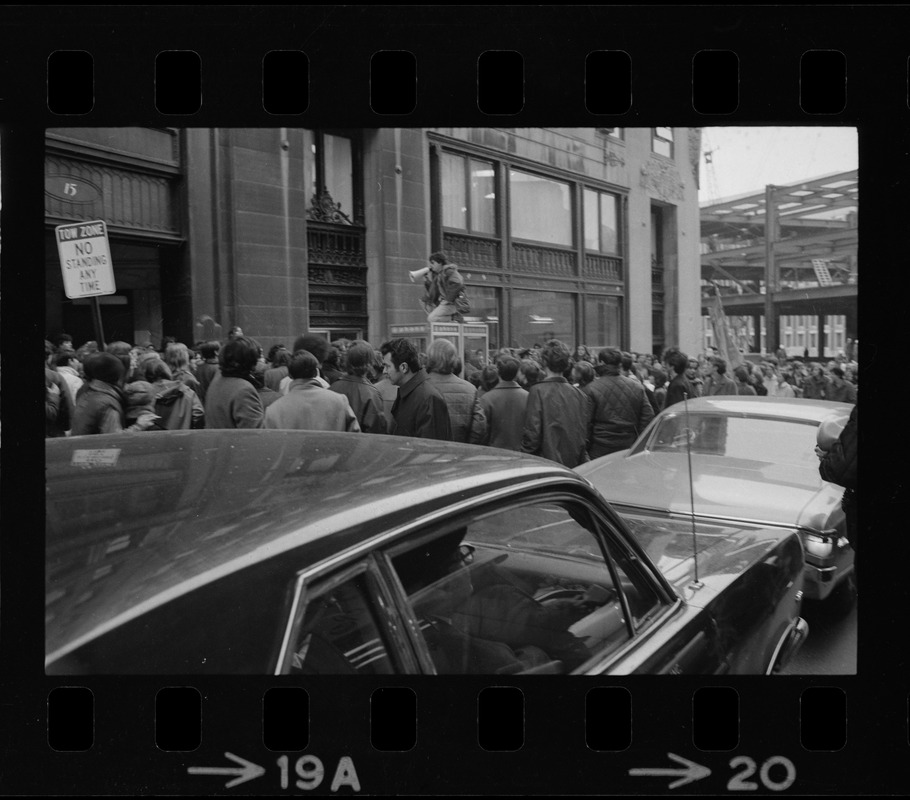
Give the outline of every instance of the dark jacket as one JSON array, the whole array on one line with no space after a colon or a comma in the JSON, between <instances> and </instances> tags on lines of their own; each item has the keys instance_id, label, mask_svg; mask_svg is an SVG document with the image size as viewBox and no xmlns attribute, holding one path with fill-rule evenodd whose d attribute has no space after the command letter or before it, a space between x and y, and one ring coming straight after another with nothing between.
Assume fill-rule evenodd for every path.
<instances>
[{"instance_id":1,"label":"dark jacket","mask_svg":"<svg viewBox=\"0 0 910 800\"><path fill-rule=\"evenodd\" d=\"M197 392L202 403L204 404L206 391L208 387L216 375L220 372L217 359L212 359L201 362L196 369L196 375L199 385Z\"/></svg>"},{"instance_id":2,"label":"dark jacket","mask_svg":"<svg viewBox=\"0 0 910 800\"><path fill-rule=\"evenodd\" d=\"M183 430L203 428L205 419L204 408L198 396L189 384L179 379L158 381L153 384L155 395L155 413L161 417L160 425L167 430Z\"/></svg>"},{"instance_id":3,"label":"dark jacket","mask_svg":"<svg viewBox=\"0 0 910 800\"><path fill-rule=\"evenodd\" d=\"M469 382L453 374L428 373L427 380L443 397L448 408L453 441L467 443L480 443L486 435L486 419L477 397L477 388Z\"/></svg>"},{"instance_id":4,"label":"dark jacket","mask_svg":"<svg viewBox=\"0 0 910 800\"><path fill-rule=\"evenodd\" d=\"M486 434L483 443L495 447L517 451L521 450L524 417L529 393L515 381L501 381L497 385L482 395L479 401L486 420Z\"/></svg>"},{"instance_id":5,"label":"dark jacket","mask_svg":"<svg viewBox=\"0 0 910 800\"><path fill-rule=\"evenodd\" d=\"M828 399L827 396L828 383L823 376L811 375L803 381L801 388L803 393L802 396L807 399Z\"/></svg>"},{"instance_id":6,"label":"dark jacket","mask_svg":"<svg viewBox=\"0 0 910 800\"><path fill-rule=\"evenodd\" d=\"M826 392L826 399L830 401L853 403L857 403L857 391L854 385L844 379L834 378L828 386Z\"/></svg>"},{"instance_id":7,"label":"dark jacket","mask_svg":"<svg viewBox=\"0 0 910 800\"><path fill-rule=\"evenodd\" d=\"M637 437L654 417L654 410L646 395L644 385L637 380L620 375L617 369L607 366L607 373L593 381L586 389L593 402L593 423L588 452L592 459L631 447Z\"/></svg>"},{"instance_id":8,"label":"dark jacket","mask_svg":"<svg viewBox=\"0 0 910 800\"><path fill-rule=\"evenodd\" d=\"M262 402L254 385L247 379L219 374L212 382L206 391L205 418L207 428L264 428L264 412Z\"/></svg>"},{"instance_id":9,"label":"dark jacket","mask_svg":"<svg viewBox=\"0 0 910 800\"><path fill-rule=\"evenodd\" d=\"M352 375L344 375L332 384L329 389L346 397L357 418L362 432L384 434L388 432L388 425L383 410L383 399L378 389L364 377Z\"/></svg>"},{"instance_id":10,"label":"dark jacket","mask_svg":"<svg viewBox=\"0 0 910 800\"><path fill-rule=\"evenodd\" d=\"M443 266L439 273L435 274L431 271L426 274L424 281L425 290L424 303L434 307L444 300L453 303L458 295L464 288L464 281L456 266L450 263Z\"/></svg>"},{"instance_id":11,"label":"dark jacket","mask_svg":"<svg viewBox=\"0 0 910 800\"><path fill-rule=\"evenodd\" d=\"M80 435L115 433L122 431L125 402L123 393L117 387L99 380L91 380L80 391L74 414L71 435L75 436Z\"/></svg>"},{"instance_id":12,"label":"dark jacket","mask_svg":"<svg viewBox=\"0 0 910 800\"><path fill-rule=\"evenodd\" d=\"M401 436L408 436L451 441L452 433L447 405L439 392L427 382L427 373L421 368L406 384L399 386L398 396L391 411L395 420L393 434Z\"/></svg>"},{"instance_id":13,"label":"dark jacket","mask_svg":"<svg viewBox=\"0 0 910 800\"><path fill-rule=\"evenodd\" d=\"M668 408L676 403L681 402L686 398L691 399L698 395L684 373L675 376L668 385L664 408Z\"/></svg>"},{"instance_id":14,"label":"dark jacket","mask_svg":"<svg viewBox=\"0 0 910 800\"><path fill-rule=\"evenodd\" d=\"M73 421L74 408L71 394L64 377L56 371L46 367L46 437L57 438L65 436L65 432L71 428Z\"/></svg>"},{"instance_id":15,"label":"dark jacket","mask_svg":"<svg viewBox=\"0 0 910 800\"><path fill-rule=\"evenodd\" d=\"M591 403L588 397L562 377L549 377L530 387L525 414L521 451L544 457L571 468L588 460L587 447L591 422Z\"/></svg>"},{"instance_id":16,"label":"dark jacket","mask_svg":"<svg viewBox=\"0 0 910 800\"><path fill-rule=\"evenodd\" d=\"M849 418L838 439L819 463L819 473L822 479L844 487L845 491L842 501L842 506L846 516L848 539L852 547L856 549L857 474L858 406L854 406Z\"/></svg>"},{"instance_id":17,"label":"dark jacket","mask_svg":"<svg viewBox=\"0 0 910 800\"><path fill-rule=\"evenodd\" d=\"M735 381L725 374L711 375L706 381L703 388L703 396L734 395L738 394Z\"/></svg>"}]
</instances>

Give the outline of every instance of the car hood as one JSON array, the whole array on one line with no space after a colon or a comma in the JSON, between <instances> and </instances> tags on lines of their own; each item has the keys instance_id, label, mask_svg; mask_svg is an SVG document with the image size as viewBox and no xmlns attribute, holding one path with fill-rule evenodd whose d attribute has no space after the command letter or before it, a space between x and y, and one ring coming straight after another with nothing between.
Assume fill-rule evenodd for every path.
<instances>
[{"instance_id":1,"label":"car hood","mask_svg":"<svg viewBox=\"0 0 910 800\"><path fill-rule=\"evenodd\" d=\"M691 459L693 477L690 488L688 461L686 453L663 453L643 452L630 455L624 450L577 467L577 472L589 480L611 504L690 514L694 505L696 515L800 527L819 531L830 530L839 525L842 517L840 506L843 489L820 479L817 469L800 466L693 453Z\"/></svg>"}]
</instances>

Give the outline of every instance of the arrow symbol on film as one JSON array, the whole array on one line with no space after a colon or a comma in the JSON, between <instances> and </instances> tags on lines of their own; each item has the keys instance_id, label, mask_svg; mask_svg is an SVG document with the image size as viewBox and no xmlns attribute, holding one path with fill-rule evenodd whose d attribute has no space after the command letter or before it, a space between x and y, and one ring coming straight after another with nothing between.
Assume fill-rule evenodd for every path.
<instances>
[{"instance_id":1,"label":"arrow symbol on film","mask_svg":"<svg viewBox=\"0 0 910 800\"><path fill-rule=\"evenodd\" d=\"M685 768L635 768L629 770L629 776L679 776L679 779L670 784L668 788L672 789L705 778L711 774L711 770L699 764L672 753L667 753L669 758L680 764Z\"/></svg>"},{"instance_id":2,"label":"arrow symbol on film","mask_svg":"<svg viewBox=\"0 0 910 800\"><path fill-rule=\"evenodd\" d=\"M188 767L188 774L205 775L236 775L234 779L225 784L225 788L230 788L242 783L259 777L265 773L265 768L229 752L225 752L225 756L241 765L236 767Z\"/></svg>"}]
</instances>

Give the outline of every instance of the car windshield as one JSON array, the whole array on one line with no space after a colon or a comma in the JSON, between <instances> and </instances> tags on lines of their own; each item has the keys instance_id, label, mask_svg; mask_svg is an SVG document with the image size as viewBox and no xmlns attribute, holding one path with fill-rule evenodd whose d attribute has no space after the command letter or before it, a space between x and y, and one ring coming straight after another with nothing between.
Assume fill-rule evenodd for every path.
<instances>
[{"instance_id":1,"label":"car windshield","mask_svg":"<svg viewBox=\"0 0 910 800\"><path fill-rule=\"evenodd\" d=\"M771 418L731 416L716 414L679 413L667 415L655 426L647 440L640 443L632 452L653 451L676 451L685 452L687 439L692 453L708 454L740 459L812 467L816 465L815 445L818 425L813 421Z\"/></svg>"}]
</instances>

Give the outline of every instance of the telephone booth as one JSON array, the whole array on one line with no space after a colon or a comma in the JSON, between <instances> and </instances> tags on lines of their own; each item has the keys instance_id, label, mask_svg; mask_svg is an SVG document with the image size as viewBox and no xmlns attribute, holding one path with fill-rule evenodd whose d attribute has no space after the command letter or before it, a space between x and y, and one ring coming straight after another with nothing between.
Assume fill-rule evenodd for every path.
<instances>
[{"instance_id":1,"label":"telephone booth","mask_svg":"<svg viewBox=\"0 0 910 800\"><path fill-rule=\"evenodd\" d=\"M426 322L415 324L390 326L390 338L404 338L412 342L418 350L425 353L432 342L438 339L447 339L454 344L462 362L462 371L458 374L463 378L472 368L480 369L489 361L489 332L487 323Z\"/></svg>"}]
</instances>

